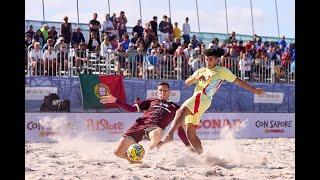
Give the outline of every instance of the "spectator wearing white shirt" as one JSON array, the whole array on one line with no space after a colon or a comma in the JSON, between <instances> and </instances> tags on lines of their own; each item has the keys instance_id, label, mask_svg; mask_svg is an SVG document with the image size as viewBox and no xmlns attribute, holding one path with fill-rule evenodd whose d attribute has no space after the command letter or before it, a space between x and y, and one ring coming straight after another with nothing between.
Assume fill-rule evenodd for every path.
<instances>
[{"instance_id":1,"label":"spectator wearing white shirt","mask_svg":"<svg viewBox=\"0 0 320 180\"><path fill-rule=\"evenodd\" d=\"M42 61L43 54L41 50L40 49L40 44L39 42L35 42L34 44L34 48L31 52L30 50L29 56L31 61L31 66L33 71L33 75L39 75L44 72L43 67L43 59Z\"/></svg>"},{"instance_id":2,"label":"spectator wearing white shirt","mask_svg":"<svg viewBox=\"0 0 320 180\"><path fill-rule=\"evenodd\" d=\"M105 32L107 32L108 35L112 33L111 32L114 28L112 21L110 19L110 15L108 14L106 14L105 18L106 18L104 22L103 20L102 29L102 34Z\"/></svg>"},{"instance_id":3,"label":"spectator wearing white shirt","mask_svg":"<svg viewBox=\"0 0 320 180\"><path fill-rule=\"evenodd\" d=\"M250 81L251 71L252 59L248 53L248 52L243 53L242 51L240 54L239 67L239 69L241 73L241 79L246 80L248 80L245 78L249 78Z\"/></svg>"},{"instance_id":4,"label":"spectator wearing white shirt","mask_svg":"<svg viewBox=\"0 0 320 180\"><path fill-rule=\"evenodd\" d=\"M49 75L53 76L55 74L57 67L57 62L56 58L57 58L55 51L53 51L53 46L49 45L47 50L43 53L44 67L47 75Z\"/></svg>"},{"instance_id":5,"label":"spectator wearing white shirt","mask_svg":"<svg viewBox=\"0 0 320 180\"><path fill-rule=\"evenodd\" d=\"M182 36L184 40L184 44L189 44L190 42L190 25L188 23L189 19L187 16L185 20L186 21L183 25L182 30Z\"/></svg>"}]
</instances>

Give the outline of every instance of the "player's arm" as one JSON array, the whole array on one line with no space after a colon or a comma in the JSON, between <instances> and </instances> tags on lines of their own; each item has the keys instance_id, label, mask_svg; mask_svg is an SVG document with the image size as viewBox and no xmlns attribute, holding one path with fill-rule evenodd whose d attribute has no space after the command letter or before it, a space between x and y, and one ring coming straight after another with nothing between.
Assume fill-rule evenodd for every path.
<instances>
[{"instance_id":1,"label":"player's arm","mask_svg":"<svg viewBox=\"0 0 320 180\"><path fill-rule=\"evenodd\" d=\"M112 95L107 95L109 96L105 96L99 101L103 104L114 103L118 106L126 110L126 111L133 112L137 112L138 110L138 108L136 104L132 105L127 104L119 100L115 97Z\"/></svg>"},{"instance_id":2,"label":"player's arm","mask_svg":"<svg viewBox=\"0 0 320 180\"><path fill-rule=\"evenodd\" d=\"M192 76L191 76L185 81L185 85L188 86L189 86L199 81L199 80L204 81L206 80L204 76L199 74L199 68L198 70L194 72Z\"/></svg>"},{"instance_id":3,"label":"player's arm","mask_svg":"<svg viewBox=\"0 0 320 180\"><path fill-rule=\"evenodd\" d=\"M259 95L261 95L265 92L260 88L256 88L250 85L246 82L238 78L237 78L232 82L247 90L253 93Z\"/></svg>"}]
</instances>

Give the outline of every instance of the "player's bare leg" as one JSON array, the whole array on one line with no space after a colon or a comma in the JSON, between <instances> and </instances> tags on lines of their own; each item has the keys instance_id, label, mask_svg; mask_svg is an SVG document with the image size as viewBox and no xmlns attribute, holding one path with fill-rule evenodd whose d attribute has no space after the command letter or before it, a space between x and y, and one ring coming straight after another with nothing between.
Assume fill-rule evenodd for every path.
<instances>
[{"instance_id":1,"label":"player's bare leg","mask_svg":"<svg viewBox=\"0 0 320 180\"><path fill-rule=\"evenodd\" d=\"M177 129L181 126L182 126L186 116L190 115L193 113L186 107L180 107L179 111L178 109L175 116L175 117L171 126L168 132L167 133L158 144L157 147L158 148L159 148L164 144L172 141L173 140L173 136Z\"/></svg>"},{"instance_id":2,"label":"player's bare leg","mask_svg":"<svg viewBox=\"0 0 320 180\"><path fill-rule=\"evenodd\" d=\"M149 132L149 137L151 141L150 144L149 149L152 149L157 146L158 142L159 143L161 139L161 137L164 131L159 127Z\"/></svg>"},{"instance_id":3,"label":"player's bare leg","mask_svg":"<svg viewBox=\"0 0 320 180\"><path fill-rule=\"evenodd\" d=\"M122 158L127 160L131 163L132 163L134 162L130 160L127 155L127 149L128 149L130 145L135 144L135 141L129 137L123 137L119 140L116 150L115 149L114 153L117 157Z\"/></svg>"},{"instance_id":4,"label":"player's bare leg","mask_svg":"<svg viewBox=\"0 0 320 180\"><path fill-rule=\"evenodd\" d=\"M193 148L198 154L202 154L203 152L203 150L201 142L196 133L196 128L192 123L188 123L187 125L186 123L186 133L188 140Z\"/></svg>"}]
</instances>

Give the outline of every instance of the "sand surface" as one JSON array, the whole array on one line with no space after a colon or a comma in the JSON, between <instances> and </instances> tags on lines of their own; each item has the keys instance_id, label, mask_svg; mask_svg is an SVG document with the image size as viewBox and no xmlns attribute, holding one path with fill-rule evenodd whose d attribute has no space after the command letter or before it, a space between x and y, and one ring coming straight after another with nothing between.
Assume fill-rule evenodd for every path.
<instances>
[{"instance_id":1,"label":"sand surface","mask_svg":"<svg viewBox=\"0 0 320 180\"><path fill-rule=\"evenodd\" d=\"M36 143L26 142L25 147L25 178L28 180L51 179L58 180L62 179L66 180L70 179L74 180L79 179L93 180L102 179L130 179L134 180L143 179L220 179L295 179L295 138L238 139L229 138L212 140L202 140L204 151L203 155L199 155L192 153L178 140L164 146L160 150L148 150L149 141L142 141L141 144L146 148L146 153L142 164L131 164L124 160L120 159L112 154L117 144L116 142L90 142L86 141L82 138L66 139L60 139L57 143Z\"/></svg>"}]
</instances>

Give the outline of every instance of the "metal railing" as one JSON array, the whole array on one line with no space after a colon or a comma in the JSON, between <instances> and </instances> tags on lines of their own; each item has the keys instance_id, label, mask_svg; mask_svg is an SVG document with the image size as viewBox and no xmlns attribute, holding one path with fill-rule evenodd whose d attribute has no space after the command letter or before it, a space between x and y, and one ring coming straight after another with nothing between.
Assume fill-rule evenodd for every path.
<instances>
[{"instance_id":1,"label":"metal railing","mask_svg":"<svg viewBox=\"0 0 320 180\"><path fill-rule=\"evenodd\" d=\"M66 52L55 52L57 55L55 59L49 60L44 60L41 58L37 60L32 60L28 53L25 72L27 76L53 76L72 77L77 76L80 74L89 74L122 75L127 78L146 79L166 79L185 80L199 68L205 66L204 55L198 55L190 58L186 56L163 55L157 54L153 55L149 54L130 53L122 52L120 53L114 52L102 54L98 52L82 51L71 49ZM228 68L233 73L242 79L248 82L273 83L294 83L294 72L290 71L291 62L284 62L279 60L254 59L246 65L246 68L242 67L239 57L237 58L227 58L223 57L219 63L220 65Z\"/></svg>"}]
</instances>

